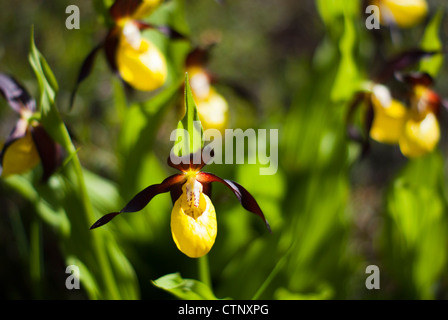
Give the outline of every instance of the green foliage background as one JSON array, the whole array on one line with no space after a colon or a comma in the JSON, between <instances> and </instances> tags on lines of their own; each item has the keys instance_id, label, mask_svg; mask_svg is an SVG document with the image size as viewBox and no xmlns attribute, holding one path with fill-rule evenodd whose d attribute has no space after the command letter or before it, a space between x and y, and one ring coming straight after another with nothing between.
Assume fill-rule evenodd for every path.
<instances>
[{"instance_id":1,"label":"green foliage background","mask_svg":"<svg viewBox=\"0 0 448 320\"><path fill-rule=\"evenodd\" d=\"M121 83L108 69L103 54L98 55L93 72L80 87L73 108L67 106L82 60L105 35L107 28L103 8L110 6L110 1L38 1L22 0L19 6L11 1L2 1L0 15L0 71L18 78L48 113L46 127L68 152L71 160L45 185L38 184L39 168L23 176L15 176L0 180L0 296L7 299L169 299L173 298L296 299L446 299L448 295L447 263L446 114L441 118L442 138L438 150L420 159L404 159L397 147L374 144L367 158L359 160L359 146L346 138L345 117L349 100L362 83L388 58L409 48L444 49L447 36L445 1L430 1L430 14L426 20L412 29L400 30L398 40L387 26L375 31L366 29L363 1L312 0L264 0L226 1L223 5L211 0L169 0L148 19L156 23L165 24L190 35L195 44L215 36L221 40L213 49L208 68L221 78L238 82L258 98L255 106L224 85L216 85L230 105L230 128L279 129L279 171L273 176L259 176L259 165L209 165L206 170L243 185L258 201L271 225L272 234L268 233L259 219L242 208L230 191L219 185L214 187L212 198L217 214L219 235L208 257L211 287L200 279L197 260L188 258L178 251L171 238L169 222L172 205L168 194L156 196L142 212L121 215L100 229L89 231L89 226L105 213L119 210L136 193L173 173L165 163L172 144L168 135L177 126L179 100L177 86L183 79L183 62L191 44L182 40L170 40L154 31L145 32L164 52L170 64L168 84L154 93L128 96ZM448 81L443 59L437 57L418 66L436 76L436 91L446 97ZM72 31L65 28L65 7L75 3L81 11L81 29ZM16 118L2 99L0 105L0 137L6 138ZM367 290L365 268L373 263L381 269L381 290ZM80 267L81 290L66 290L66 266L74 264ZM35 52L30 42L32 24L34 28ZM56 89L50 78L51 70L58 84ZM34 69L28 64L30 51Z\"/></svg>"}]
</instances>

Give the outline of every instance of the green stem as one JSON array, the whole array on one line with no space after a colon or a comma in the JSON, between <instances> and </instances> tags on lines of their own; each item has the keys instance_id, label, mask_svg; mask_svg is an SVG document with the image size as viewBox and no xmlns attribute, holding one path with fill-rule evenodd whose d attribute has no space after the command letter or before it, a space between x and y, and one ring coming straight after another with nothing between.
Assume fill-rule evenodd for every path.
<instances>
[{"instance_id":1,"label":"green stem","mask_svg":"<svg viewBox=\"0 0 448 320\"><path fill-rule=\"evenodd\" d=\"M252 298L252 300L257 300L266 289L278 273L283 267L286 262L288 256L291 251L292 246L293 248L294 242L276 264L273 269L265 280L260 287L256 292Z\"/></svg>"},{"instance_id":2,"label":"green stem","mask_svg":"<svg viewBox=\"0 0 448 320\"><path fill-rule=\"evenodd\" d=\"M208 257L209 256L205 255L199 258L198 259L198 263L199 279L202 283L206 284L208 287L212 289L211 282L210 272L209 267Z\"/></svg>"},{"instance_id":3,"label":"green stem","mask_svg":"<svg viewBox=\"0 0 448 320\"><path fill-rule=\"evenodd\" d=\"M30 251L29 260L30 276L32 284L32 287L35 293L37 299L42 298L42 281L41 250L41 228L39 219L36 215L32 219L30 231Z\"/></svg>"},{"instance_id":4,"label":"green stem","mask_svg":"<svg viewBox=\"0 0 448 320\"><path fill-rule=\"evenodd\" d=\"M77 180L82 203L83 204L86 223L86 228L89 228L91 223L95 220L95 217L92 205L89 198L80 161L76 153L77 152L64 125L64 127L61 131L63 134L65 145L69 154L73 155L72 159L72 163ZM101 269L101 274L106 291L111 299L120 299L120 294L107 256L104 243L98 233L93 233L92 231L91 236L92 245L96 258L97 256L100 271Z\"/></svg>"}]
</instances>

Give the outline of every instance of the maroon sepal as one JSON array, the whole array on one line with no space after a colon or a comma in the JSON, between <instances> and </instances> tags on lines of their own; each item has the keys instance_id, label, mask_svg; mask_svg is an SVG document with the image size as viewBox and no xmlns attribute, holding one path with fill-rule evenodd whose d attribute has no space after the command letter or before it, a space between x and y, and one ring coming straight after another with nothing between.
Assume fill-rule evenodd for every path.
<instances>
[{"instance_id":1,"label":"maroon sepal","mask_svg":"<svg viewBox=\"0 0 448 320\"><path fill-rule=\"evenodd\" d=\"M109 9L109 13L114 20L116 21L124 17L128 17L132 16L133 12L134 14L142 2L142 0L116 0Z\"/></svg>"},{"instance_id":2,"label":"maroon sepal","mask_svg":"<svg viewBox=\"0 0 448 320\"><path fill-rule=\"evenodd\" d=\"M262 218L269 232L271 232L271 228L262 211L258 204L252 195L243 187L237 183L233 181L221 178L213 174L204 172L197 173L197 180L204 185L214 182L219 182L225 185L230 189L231 189L240 202L243 207L247 210L257 215Z\"/></svg>"},{"instance_id":3,"label":"maroon sepal","mask_svg":"<svg viewBox=\"0 0 448 320\"><path fill-rule=\"evenodd\" d=\"M170 156L167 161L169 166L183 172L192 171L198 172L207 164L211 161L214 156L214 150L207 146L194 153L179 157L172 152L170 152Z\"/></svg>"},{"instance_id":4,"label":"maroon sepal","mask_svg":"<svg viewBox=\"0 0 448 320\"><path fill-rule=\"evenodd\" d=\"M94 223L89 229L94 229L103 225L107 223L111 220L117 215L126 212L136 212L141 210L151 201L153 197L161 193L165 193L169 191L176 185L182 182L185 177L183 174L175 174L165 179L162 183L149 186L140 192L119 212L113 212L105 215Z\"/></svg>"},{"instance_id":5,"label":"maroon sepal","mask_svg":"<svg viewBox=\"0 0 448 320\"><path fill-rule=\"evenodd\" d=\"M43 170L42 182L46 182L49 178L56 170L62 163L62 147L53 140L48 134L40 124L34 127L30 125L30 130L31 134L42 164Z\"/></svg>"},{"instance_id":6,"label":"maroon sepal","mask_svg":"<svg viewBox=\"0 0 448 320\"><path fill-rule=\"evenodd\" d=\"M25 109L35 113L36 110L36 105L35 101L29 94L26 89L19 84L14 78L6 74L0 73L0 92L4 97L13 110L19 113Z\"/></svg>"},{"instance_id":7,"label":"maroon sepal","mask_svg":"<svg viewBox=\"0 0 448 320\"><path fill-rule=\"evenodd\" d=\"M430 57L441 52L435 51L426 51L419 49L413 49L401 53L387 62L382 69L378 76L374 78L374 81L378 83L382 83L387 81L397 72L405 69L415 64L424 58Z\"/></svg>"},{"instance_id":8,"label":"maroon sepal","mask_svg":"<svg viewBox=\"0 0 448 320\"><path fill-rule=\"evenodd\" d=\"M398 80L407 84L412 85L410 86L421 85L427 87L429 87L433 85L434 81L432 77L432 76L425 72L415 72L403 73L397 72L395 75L397 79Z\"/></svg>"},{"instance_id":9,"label":"maroon sepal","mask_svg":"<svg viewBox=\"0 0 448 320\"><path fill-rule=\"evenodd\" d=\"M119 40L120 35L119 30L118 28L113 28L113 29L109 31L105 39L104 46L104 50L107 62L110 68L113 72L117 72L118 69L116 61L116 55L120 39Z\"/></svg>"}]
</instances>

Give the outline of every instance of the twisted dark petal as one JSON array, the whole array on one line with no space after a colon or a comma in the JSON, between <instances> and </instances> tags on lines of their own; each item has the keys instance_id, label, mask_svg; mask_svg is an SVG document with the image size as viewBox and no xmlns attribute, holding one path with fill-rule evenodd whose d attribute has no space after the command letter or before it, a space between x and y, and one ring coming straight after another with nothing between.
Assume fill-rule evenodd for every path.
<instances>
[{"instance_id":1,"label":"twisted dark petal","mask_svg":"<svg viewBox=\"0 0 448 320\"><path fill-rule=\"evenodd\" d=\"M96 56L98 52L103 46L103 44L99 44L101 45L96 46L87 56L83 62L79 71L79 73L73 90L71 94L69 107L71 108L73 105L76 93L81 82L85 80L90 74L92 70Z\"/></svg>"},{"instance_id":2,"label":"twisted dark petal","mask_svg":"<svg viewBox=\"0 0 448 320\"><path fill-rule=\"evenodd\" d=\"M116 53L118 48L119 42L120 33L118 28L113 28L113 29L109 31L104 42L104 46L106 59L108 64L110 68L113 72L117 72L118 69L116 61Z\"/></svg>"},{"instance_id":3,"label":"twisted dark petal","mask_svg":"<svg viewBox=\"0 0 448 320\"><path fill-rule=\"evenodd\" d=\"M117 215L124 212L136 212L142 210L151 200L155 196L161 193L165 193L171 190L173 187L182 182L185 176L181 174L177 174L169 177L165 179L162 183L149 186L140 192L119 212L114 212L107 214L94 223L89 229L93 229L103 225L107 223L111 220Z\"/></svg>"},{"instance_id":4,"label":"twisted dark petal","mask_svg":"<svg viewBox=\"0 0 448 320\"><path fill-rule=\"evenodd\" d=\"M197 180L201 182L204 186L205 185L212 182L219 182L225 185L230 189L231 189L240 202L243 207L247 210L257 215L262 218L266 225L267 229L271 232L270 226L257 202L251 194L243 187L237 183L233 181L221 178L213 174L204 172L200 172L197 176Z\"/></svg>"},{"instance_id":5,"label":"twisted dark petal","mask_svg":"<svg viewBox=\"0 0 448 320\"><path fill-rule=\"evenodd\" d=\"M43 172L42 181L46 182L49 178L56 170L60 166L62 162L62 147L58 144L52 139L41 125L34 127L30 127L31 133L43 167Z\"/></svg>"},{"instance_id":6,"label":"twisted dark petal","mask_svg":"<svg viewBox=\"0 0 448 320\"><path fill-rule=\"evenodd\" d=\"M419 49L412 49L414 50L409 50L400 54L392 59L383 67L381 71L378 75L374 80L375 82L380 83L384 82L390 79L396 72L404 69L420 61L421 59L429 57L440 52L436 51L426 51Z\"/></svg>"},{"instance_id":7,"label":"twisted dark petal","mask_svg":"<svg viewBox=\"0 0 448 320\"><path fill-rule=\"evenodd\" d=\"M427 87L429 87L433 85L434 81L432 77L428 73L424 72L413 72L405 73L397 72L395 75L397 79L405 83L409 84L413 86L417 85L421 85Z\"/></svg>"},{"instance_id":8,"label":"twisted dark petal","mask_svg":"<svg viewBox=\"0 0 448 320\"><path fill-rule=\"evenodd\" d=\"M19 113L24 109L26 109L32 112L36 112L36 105L35 101L29 94L26 89L19 84L14 78L6 74L0 73L0 92L4 97L13 110Z\"/></svg>"}]
</instances>

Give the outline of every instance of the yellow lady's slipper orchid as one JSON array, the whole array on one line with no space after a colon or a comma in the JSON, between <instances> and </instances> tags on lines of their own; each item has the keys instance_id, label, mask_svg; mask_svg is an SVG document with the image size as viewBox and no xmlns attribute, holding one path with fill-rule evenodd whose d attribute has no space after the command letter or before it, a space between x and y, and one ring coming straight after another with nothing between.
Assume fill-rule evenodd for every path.
<instances>
[{"instance_id":1,"label":"yellow lady's slipper orchid","mask_svg":"<svg viewBox=\"0 0 448 320\"><path fill-rule=\"evenodd\" d=\"M415 49L403 52L387 62L380 72L376 75L375 80L365 83L364 89L355 94L349 108L347 115L347 132L350 138L362 143L362 155L365 155L369 148L369 137L381 143L392 144L398 144L403 155L410 158L421 156L435 149L440 139L440 129L438 119L440 107L448 108L448 104L434 91L430 88L433 84L433 79L429 74L422 72L410 72L404 73L400 71L408 68L422 59L433 55L438 52ZM392 77L408 87L408 93L405 104L393 98L389 88L382 84L390 81ZM363 132L359 132L353 125L353 119L356 109L363 103L365 107Z\"/></svg>"},{"instance_id":2,"label":"yellow lady's slipper orchid","mask_svg":"<svg viewBox=\"0 0 448 320\"><path fill-rule=\"evenodd\" d=\"M410 158L422 156L433 150L437 145L440 139L440 129L437 116L442 102L437 94L429 88L432 82L430 76L426 74L412 74L404 77L404 81L412 85L412 94L410 98L410 105L406 106L399 101L392 98L388 88L383 85L378 84L374 84L371 88L370 92L363 95L367 97L369 107L366 112L367 116L371 110L372 114L370 123L366 124L369 129L369 136L373 139L381 143L394 144L398 144L403 155Z\"/></svg>"},{"instance_id":3,"label":"yellow lady's slipper orchid","mask_svg":"<svg viewBox=\"0 0 448 320\"><path fill-rule=\"evenodd\" d=\"M4 74L0 74L0 92L5 98L12 109L19 114L20 117L11 133L7 139L0 153L0 176L5 177L15 174L21 174L33 169L41 162L43 169L42 181L46 181L51 176L62 161L62 151L60 146L52 140L38 120L34 118L36 113L36 106L35 101L21 85L13 78Z\"/></svg>"},{"instance_id":4,"label":"yellow lady's slipper orchid","mask_svg":"<svg viewBox=\"0 0 448 320\"><path fill-rule=\"evenodd\" d=\"M33 140L30 130L26 129L26 132L24 136L20 138L13 141L5 150L3 154L2 161L2 169L1 176L4 177L15 174L21 174L26 172L32 169L38 165L40 161L38 152Z\"/></svg>"},{"instance_id":5,"label":"yellow lady's slipper orchid","mask_svg":"<svg viewBox=\"0 0 448 320\"><path fill-rule=\"evenodd\" d=\"M220 94L216 90L212 83L211 76L204 66L206 58L206 52L202 49L196 48L191 52L187 58L186 67L186 72L188 73L193 97L195 101L200 120L205 130L210 129L217 129L223 133L228 124L228 112L229 108L226 99Z\"/></svg>"},{"instance_id":6,"label":"yellow lady's slipper orchid","mask_svg":"<svg viewBox=\"0 0 448 320\"><path fill-rule=\"evenodd\" d=\"M421 22L426 16L428 12L428 6L426 0L375 0L371 3L378 6L380 10L380 22L384 25L395 25L401 28L408 28L413 26Z\"/></svg>"},{"instance_id":7,"label":"yellow lady's slipper orchid","mask_svg":"<svg viewBox=\"0 0 448 320\"><path fill-rule=\"evenodd\" d=\"M133 87L139 90L146 91L154 90L160 87L165 83L167 76L167 65L164 57L155 45L146 39L142 38L139 30L132 20L128 20L123 27L116 52L117 68L122 79Z\"/></svg>"},{"instance_id":8,"label":"yellow lady's slipper orchid","mask_svg":"<svg viewBox=\"0 0 448 320\"><path fill-rule=\"evenodd\" d=\"M415 117L409 116L404 126L403 133L400 137L399 144L401 152L407 157L411 158L422 156L434 150L440 138L440 130L438 121L436 115L430 112L426 114L422 120Z\"/></svg>"},{"instance_id":9,"label":"yellow lady's slipper orchid","mask_svg":"<svg viewBox=\"0 0 448 320\"><path fill-rule=\"evenodd\" d=\"M210 155L210 152L200 152L201 163L197 164L193 161L198 158L196 154L183 157L177 157L172 154L168 160L170 166L181 171L181 174L175 174L167 178L160 184L151 185L139 193L119 212L113 212L105 215L94 223L90 229L94 229L107 223L116 216L124 212L136 212L142 210L154 196L161 193L170 192L174 204L171 215L171 230L174 241L179 250L189 257L198 258L208 253L214 244L217 233L217 225L215 209L210 199L210 183L219 182L231 189L245 209L261 217L270 231L269 225L256 201L249 192L240 185L230 180L222 179L215 175L200 171L208 161L204 160L205 155Z\"/></svg>"},{"instance_id":10,"label":"yellow lady's slipper orchid","mask_svg":"<svg viewBox=\"0 0 448 320\"><path fill-rule=\"evenodd\" d=\"M215 209L209 197L203 193L203 186L192 175L182 187L182 195L176 201L173 208L171 216L171 228L173 239L179 250L188 256L194 258L202 256L208 253L213 245L217 234L217 226Z\"/></svg>"},{"instance_id":11,"label":"yellow lady's slipper orchid","mask_svg":"<svg viewBox=\"0 0 448 320\"><path fill-rule=\"evenodd\" d=\"M142 31L148 29L154 29L166 35L171 39L185 39L185 36L179 33L167 26L157 26L141 20L140 19L154 11L164 0L115 0L109 9L109 13L114 23L114 24L109 30L104 40L91 51L82 63L75 86L72 92L70 104L73 105L75 94L81 82L91 73L95 58L98 52L104 49L106 60L111 70L117 74L121 79L131 87L143 91L152 91L157 89L164 85L167 79L168 69L165 57L156 45L147 39L143 38Z\"/></svg>"},{"instance_id":12,"label":"yellow lady's slipper orchid","mask_svg":"<svg viewBox=\"0 0 448 320\"><path fill-rule=\"evenodd\" d=\"M392 98L387 87L380 85L375 85L371 98L373 107L374 115L372 126L370 130L370 137L378 142L390 144L397 144L400 138L407 113L407 108L400 102Z\"/></svg>"}]
</instances>

